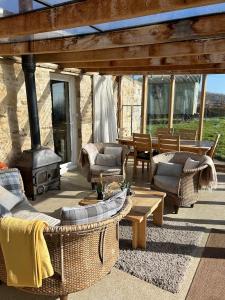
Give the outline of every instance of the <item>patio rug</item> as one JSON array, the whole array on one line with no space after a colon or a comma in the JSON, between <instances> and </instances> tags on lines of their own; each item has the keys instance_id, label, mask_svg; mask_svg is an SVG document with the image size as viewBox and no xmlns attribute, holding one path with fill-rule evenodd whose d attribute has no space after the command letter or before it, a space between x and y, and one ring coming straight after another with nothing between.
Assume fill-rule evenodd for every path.
<instances>
[{"instance_id":1,"label":"patio rug","mask_svg":"<svg viewBox=\"0 0 225 300\"><path fill-rule=\"evenodd\" d=\"M189 290L186 300L202 300L221 299L225 299L225 286L224 282L225 274L225 231L213 229L210 234L204 250L203 254Z\"/></svg>"},{"instance_id":2,"label":"patio rug","mask_svg":"<svg viewBox=\"0 0 225 300\"><path fill-rule=\"evenodd\" d=\"M193 256L197 254L203 233L205 229L189 223L165 220L162 228L153 225L151 220L148 221L147 236L147 246L146 250L133 250L131 243L131 223L125 220L120 223L120 257L116 264L117 268L126 272L140 279L144 280L172 293L179 292L180 286L185 276L185 273Z\"/></svg>"}]
</instances>

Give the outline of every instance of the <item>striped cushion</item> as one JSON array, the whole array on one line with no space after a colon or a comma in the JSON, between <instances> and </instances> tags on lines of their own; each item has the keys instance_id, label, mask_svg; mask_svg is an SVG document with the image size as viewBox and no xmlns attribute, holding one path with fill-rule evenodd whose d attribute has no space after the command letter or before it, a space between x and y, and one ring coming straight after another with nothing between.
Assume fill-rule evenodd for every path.
<instances>
[{"instance_id":1,"label":"striped cushion","mask_svg":"<svg viewBox=\"0 0 225 300\"><path fill-rule=\"evenodd\" d=\"M99 202L97 204L85 206L83 207L63 207L61 211L61 221L62 225L86 224L102 221L114 215L119 211L120 211L123 206L124 202L125 202L127 190L123 190L109 198L108 200Z\"/></svg>"},{"instance_id":2,"label":"striped cushion","mask_svg":"<svg viewBox=\"0 0 225 300\"><path fill-rule=\"evenodd\" d=\"M0 170L0 186L4 187L4 188L12 193L17 196L21 198L22 198L22 190L21 181L21 177L20 173L18 169L3 169L5 170Z\"/></svg>"}]
</instances>

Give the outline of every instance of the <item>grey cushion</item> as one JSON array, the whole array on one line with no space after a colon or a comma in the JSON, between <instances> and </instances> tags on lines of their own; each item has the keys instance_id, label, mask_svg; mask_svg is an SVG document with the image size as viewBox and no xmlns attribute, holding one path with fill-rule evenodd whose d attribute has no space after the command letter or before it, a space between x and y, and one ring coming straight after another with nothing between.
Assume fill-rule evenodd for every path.
<instances>
[{"instance_id":1,"label":"grey cushion","mask_svg":"<svg viewBox=\"0 0 225 300\"><path fill-rule=\"evenodd\" d=\"M192 159L190 157L186 160L183 170L185 171L197 168L199 165L200 161L196 161Z\"/></svg>"},{"instance_id":2,"label":"grey cushion","mask_svg":"<svg viewBox=\"0 0 225 300\"><path fill-rule=\"evenodd\" d=\"M5 209L9 211L16 205L23 200L19 197L5 189L4 187L0 186L0 205L5 208Z\"/></svg>"},{"instance_id":3,"label":"grey cushion","mask_svg":"<svg viewBox=\"0 0 225 300\"><path fill-rule=\"evenodd\" d=\"M108 200L99 202L97 204L85 206L83 207L63 207L61 211L61 221L63 225L84 224L85 224L102 221L116 214L122 208L126 198L127 189L121 191L110 198Z\"/></svg>"},{"instance_id":4,"label":"grey cushion","mask_svg":"<svg viewBox=\"0 0 225 300\"><path fill-rule=\"evenodd\" d=\"M104 149L104 154L108 154L111 155L116 156L117 165L120 166L122 165L122 161L121 157L122 153L122 147L109 147L111 146L107 147L107 145Z\"/></svg>"},{"instance_id":5,"label":"grey cushion","mask_svg":"<svg viewBox=\"0 0 225 300\"><path fill-rule=\"evenodd\" d=\"M117 157L115 155L107 154L102 154L98 153L96 157L95 164L98 165L111 167L115 167L117 164Z\"/></svg>"},{"instance_id":6,"label":"grey cushion","mask_svg":"<svg viewBox=\"0 0 225 300\"><path fill-rule=\"evenodd\" d=\"M163 191L167 191L176 194L178 194L179 189L180 179L179 177L171 176L167 176L155 175L154 178L154 185L159 188L163 190Z\"/></svg>"},{"instance_id":7,"label":"grey cushion","mask_svg":"<svg viewBox=\"0 0 225 300\"><path fill-rule=\"evenodd\" d=\"M158 165L156 175L165 176L169 176L180 177L182 173L183 169L183 165L181 164L171 163L167 163L159 162Z\"/></svg>"},{"instance_id":8,"label":"grey cushion","mask_svg":"<svg viewBox=\"0 0 225 300\"><path fill-rule=\"evenodd\" d=\"M10 211L0 204L0 217L12 216L10 215L12 215Z\"/></svg>"},{"instance_id":9,"label":"grey cushion","mask_svg":"<svg viewBox=\"0 0 225 300\"><path fill-rule=\"evenodd\" d=\"M120 175L121 173L121 168L117 167L110 167L98 165L92 165L90 168L92 174L97 176L101 173L106 173L114 175Z\"/></svg>"},{"instance_id":10,"label":"grey cushion","mask_svg":"<svg viewBox=\"0 0 225 300\"><path fill-rule=\"evenodd\" d=\"M29 203L25 196L24 197L24 198L22 202L21 202L12 209L11 212L14 217L26 220L40 220L45 222L50 226L55 226L60 224L62 222L58 219L57 219L45 214L38 211Z\"/></svg>"},{"instance_id":11,"label":"grey cushion","mask_svg":"<svg viewBox=\"0 0 225 300\"><path fill-rule=\"evenodd\" d=\"M6 189L14 194L19 197L22 197L23 192L21 188L21 178L19 170L15 169L8 169L4 170L1 170L0 173L0 186L4 187Z\"/></svg>"}]
</instances>

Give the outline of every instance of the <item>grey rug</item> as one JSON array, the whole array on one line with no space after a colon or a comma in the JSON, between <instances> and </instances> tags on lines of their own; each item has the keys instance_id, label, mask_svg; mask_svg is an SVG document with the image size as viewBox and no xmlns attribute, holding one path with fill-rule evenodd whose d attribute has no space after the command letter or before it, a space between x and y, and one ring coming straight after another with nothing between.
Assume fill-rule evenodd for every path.
<instances>
[{"instance_id":1,"label":"grey rug","mask_svg":"<svg viewBox=\"0 0 225 300\"><path fill-rule=\"evenodd\" d=\"M204 230L205 229L189 223L170 221L164 221L164 224L162 228L153 225L151 220L148 221L147 238L147 247L146 251L142 250L133 250L131 244L131 227L129 222L123 220L120 225L120 256L118 261L116 267L128 273L170 292L175 293L179 292L180 286L185 277L185 273L188 267L192 257L196 255Z\"/></svg>"}]
</instances>

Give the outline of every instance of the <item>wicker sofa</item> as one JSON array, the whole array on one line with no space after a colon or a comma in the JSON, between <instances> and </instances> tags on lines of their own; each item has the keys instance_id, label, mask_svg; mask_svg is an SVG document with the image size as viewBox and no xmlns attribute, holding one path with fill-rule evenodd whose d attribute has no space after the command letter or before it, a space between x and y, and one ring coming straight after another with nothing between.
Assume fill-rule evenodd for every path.
<instances>
[{"instance_id":1,"label":"wicker sofa","mask_svg":"<svg viewBox=\"0 0 225 300\"><path fill-rule=\"evenodd\" d=\"M129 153L129 147L115 143L91 143L84 146L81 150L80 157L80 161L81 171L83 174L92 185L92 187L94 190L95 184L99 182L100 174L103 174L104 181L108 182L117 181L121 181L126 178L126 173L125 164L126 158ZM116 165L111 167L108 167L96 164L96 157L98 153L103 154L106 147L122 148L120 165Z\"/></svg>"},{"instance_id":2,"label":"wicker sofa","mask_svg":"<svg viewBox=\"0 0 225 300\"><path fill-rule=\"evenodd\" d=\"M44 231L44 236L46 241L54 271L53 276L43 280L41 288L22 288L22 290L33 294L59 297L64 300L68 298L68 294L76 292L89 287L109 273L118 258L119 250L118 223L129 211L131 207L131 199L128 197L119 213L106 220L99 222L83 225L61 226L48 226ZM0 281L7 283L7 275L2 251L0 246ZM21 179L21 192L25 198L23 187Z\"/></svg>"},{"instance_id":3,"label":"wicker sofa","mask_svg":"<svg viewBox=\"0 0 225 300\"><path fill-rule=\"evenodd\" d=\"M170 202L173 206L176 214L178 211L180 206L186 206L193 207L194 203L198 201L199 182L199 178L203 170L210 166L206 163L208 157L188 152L168 152L157 155L152 158L151 171L151 188L155 190L165 191L167 195L165 200ZM166 188L166 186L163 188L157 184L155 176L157 172L158 165L160 162L167 163L172 163L184 165L186 161L189 157L195 161L199 161L199 165L195 168L184 171L182 171L181 175L177 180L178 182L177 187L177 191L171 191L171 185ZM168 181L168 186L170 182L172 181Z\"/></svg>"}]
</instances>

